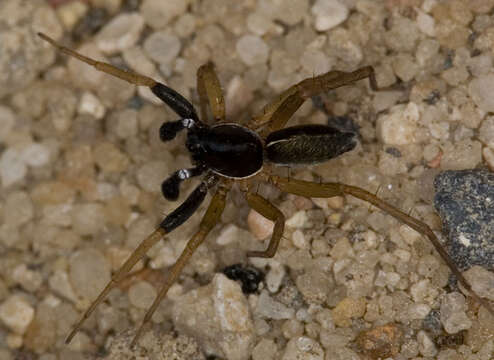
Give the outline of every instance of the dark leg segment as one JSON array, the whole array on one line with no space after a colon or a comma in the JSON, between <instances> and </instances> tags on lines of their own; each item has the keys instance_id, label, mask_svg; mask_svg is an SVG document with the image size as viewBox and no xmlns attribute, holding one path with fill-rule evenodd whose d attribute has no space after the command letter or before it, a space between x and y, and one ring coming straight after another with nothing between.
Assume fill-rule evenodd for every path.
<instances>
[{"instance_id":1,"label":"dark leg segment","mask_svg":"<svg viewBox=\"0 0 494 360\"><path fill-rule=\"evenodd\" d=\"M201 222L198 232L190 239L182 253L170 270L167 280L160 290L156 298L146 314L141 325L137 331L131 345L133 347L143 331L146 324L150 322L153 314L171 286L176 280L180 274L183 268L195 251L204 240L213 227L220 221L220 218L225 206L225 199L230 187L229 185L224 187L220 187L214 196Z\"/></svg>"},{"instance_id":2,"label":"dark leg segment","mask_svg":"<svg viewBox=\"0 0 494 360\"><path fill-rule=\"evenodd\" d=\"M153 232L149 237L143 240L117 272L113 275L110 281L86 311L68 336L65 342L69 343L79 330L84 322L93 312L96 308L104 299L110 291L120 283L139 260L144 257L147 251L162 238L165 234L169 233L184 222L195 212L206 196L208 188L216 183L216 178L208 178L200 184L178 208L171 213L161 222L160 227Z\"/></svg>"},{"instance_id":3,"label":"dark leg segment","mask_svg":"<svg viewBox=\"0 0 494 360\"><path fill-rule=\"evenodd\" d=\"M202 166L198 166L193 168L187 169L181 169L177 171L171 176L162 183L161 187L163 196L168 200L174 201L178 199L180 190L179 192L180 183L185 180L189 178L201 175L206 169Z\"/></svg>"},{"instance_id":4,"label":"dark leg segment","mask_svg":"<svg viewBox=\"0 0 494 360\"><path fill-rule=\"evenodd\" d=\"M427 224L412 217L403 212L380 199L373 194L361 188L353 186L337 183L324 183L320 184L311 182L284 178L276 176L271 176L270 181L283 192L287 192L306 197L324 197L341 196L348 194L370 203L404 223L429 239L436 250L448 266L452 272L476 301L487 309L494 316L494 312L488 301L478 296L472 289L470 285L449 256L432 230Z\"/></svg>"},{"instance_id":5,"label":"dark leg segment","mask_svg":"<svg viewBox=\"0 0 494 360\"><path fill-rule=\"evenodd\" d=\"M163 84L159 83L155 83L152 87L150 87L153 93L164 102L176 113L181 117L185 119L192 119L198 122L198 118L195 110L193 106L190 102L177 92Z\"/></svg>"},{"instance_id":6,"label":"dark leg segment","mask_svg":"<svg viewBox=\"0 0 494 360\"><path fill-rule=\"evenodd\" d=\"M282 236L284 231L285 218L282 212L264 198L256 194L251 193L247 193L246 198L250 207L266 218L274 222L275 223L273 231L268 247L265 251L251 251L247 253L247 257L254 257L271 258L275 255Z\"/></svg>"}]
</instances>

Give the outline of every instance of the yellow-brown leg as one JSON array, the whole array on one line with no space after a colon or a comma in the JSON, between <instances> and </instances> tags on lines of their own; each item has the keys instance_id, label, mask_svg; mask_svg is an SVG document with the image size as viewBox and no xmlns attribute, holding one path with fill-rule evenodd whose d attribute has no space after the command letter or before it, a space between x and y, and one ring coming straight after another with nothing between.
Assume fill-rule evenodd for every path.
<instances>
[{"instance_id":1,"label":"yellow-brown leg","mask_svg":"<svg viewBox=\"0 0 494 360\"><path fill-rule=\"evenodd\" d=\"M368 202L394 217L412 228L429 239L436 250L456 277L477 302L486 308L494 316L494 312L488 301L482 298L475 293L468 282L462 274L441 244L431 228L425 223L414 218L385 202L373 194L361 188L339 183L316 183L298 180L284 178L276 176L271 176L270 181L282 191L306 197L322 197L324 198L347 194Z\"/></svg>"},{"instance_id":2,"label":"yellow-brown leg","mask_svg":"<svg viewBox=\"0 0 494 360\"><path fill-rule=\"evenodd\" d=\"M215 121L225 121L225 104L220 82L215 72L213 62L202 65L197 72L197 90L199 95L201 112L201 120L207 124L207 105L209 105Z\"/></svg>"},{"instance_id":3,"label":"yellow-brown leg","mask_svg":"<svg viewBox=\"0 0 494 360\"><path fill-rule=\"evenodd\" d=\"M254 257L271 258L275 255L282 236L284 231L285 219L283 213L268 201L259 195L251 193L247 193L246 198L250 207L266 218L274 222L275 223L272 235L268 246L265 251L251 251L247 253L247 257Z\"/></svg>"},{"instance_id":4,"label":"yellow-brown leg","mask_svg":"<svg viewBox=\"0 0 494 360\"><path fill-rule=\"evenodd\" d=\"M151 306L146 313L142 323L135 335L131 343L133 347L141 334L146 324L150 321L153 314L171 286L177 279L187 262L215 225L219 222L225 206L225 201L226 195L230 188L229 184L222 187L220 186L213 198L200 224L199 229L189 241L180 256L170 270L167 280L160 290L156 298Z\"/></svg>"},{"instance_id":5,"label":"yellow-brown leg","mask_svg":"<svg viewBox=\"0 0 494 360\"><path fill-rule=\"evenodd\" d=\"M256 129L262 126L269 125L260 133L264 136L273 131L283 128L286 123L307 98L336 88L351 84L362 79L369 78L370 83L372 90L378 90L378 88L373 68L369 65L358 69L352 72L332 71L326 73L312 78L308 78L294 85L278 96L275 100L268 104L263 108L262 113L254 117L247 125L251 128Z\"/></svg>"},{"instance_id":6,"label":"yellow-brown leg","mask_svg":"<svg viewBox=\"0 0 494 360\"><path fill-rule=\"evenodd\" d=\"M140 243L140 244L126 261L112 277L110 281L96 299L92 302L90 306L85 312L79 321L67 337L65 342L69 343L79 330L85 321L93 312L100 303L104 300L108 293L120 283L126 276L137 262L142 258L143 258L147 251L165 235L166 231L161 228L157 228L150 236Z\"/></svg>"},{"instance_id":7,"label":"yellow-brown leg","mask_svg":"<svg viewBox=\"0 0 494 360\"><path fill-rule=\"evenodd\" d=\"M51 38L46 35L42 33L37 33L41 38L49 43L56 48L61 52L65 54L75 58L92 66L96 69L100 71L104 72L128 82L140 86L145 86L152 87L156 85L156 81L146 76L138 74L134 72L127 70L123 70L116 67L110 64L94 60L66 47L59 44Z\"/></svg>"}]
</instances>

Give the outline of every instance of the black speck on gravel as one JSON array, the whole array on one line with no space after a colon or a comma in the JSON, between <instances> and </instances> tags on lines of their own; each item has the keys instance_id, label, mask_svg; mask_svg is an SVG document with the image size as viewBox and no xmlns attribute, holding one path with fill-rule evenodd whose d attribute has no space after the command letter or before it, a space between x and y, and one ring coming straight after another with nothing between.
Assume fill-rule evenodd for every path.
<instances>
[{"instance_id":1,"label":"black speck on gravel","mask_svg":"<svg viewBox=\"0 0 494 360\"><path fill-rule=\"evenodd\" d=\"M446 171L439 174L434 181L435 192L434 205L442 220L444 230L448 237L448 251L453 260L461 270L465 270L474 265L480 265L491 269L494 264L494 174L486 170L475 170Z\"/></svg>"}]
</instances>

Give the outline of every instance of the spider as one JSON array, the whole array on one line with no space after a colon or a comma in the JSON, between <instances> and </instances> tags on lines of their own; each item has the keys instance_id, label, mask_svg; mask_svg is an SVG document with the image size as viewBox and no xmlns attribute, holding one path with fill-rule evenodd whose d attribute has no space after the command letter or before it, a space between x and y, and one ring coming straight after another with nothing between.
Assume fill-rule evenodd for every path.
<instances>
[{"instance_id":1,"label":"spider","mask_svg":"<svg viewBox=\"0 0 494 360\"><path fill-rule=\"evenodd\" d=\"M116 287L154 244L185 222L196 211L210 191L214 193L197 231L188 242L184 250L169 271L169 275L145 316L130 345L135 344L152 315L194 252L219 221L225 206L225 199L234 182L238 182L250 207L266 218L274 222L274 228L267 248L263 251L249 251L247 257L269 258L274 257L283 234L285 219L283 213L255 191L253 179L265 181L285 192L307 197L329 198L335 196L351 195L375 206L404 223L428 238L447 265L476 301L494 313L488 302L477 295L446 252L430 227L380 199L375 195L361 188L335 182L315 183L271 174L262 167L267 163L278 165L309 165L326 161L354 148L356 144L354 134L323 125L302 125L285 128L286 123L305 100L315 95L368 78L373 91L378 89L374 71L370 65L351 72L333 71L301 81L287 89L274 100L266 105L260 115L254 117L245 125L225 121L225 104L220 84L212 63L208 63L198 68L197 81L201 115L200 119L192 104L176 91L148 77L91 59L64 46L42 33L37 34L62 53L76 58L99 70L138 86L146 86L179 116L179 120L163 123L158 132L162 141L171 141L182 129L187 131L186 145L195 166L191 168L178 170L162 183L161 190L166 200L175 200L179 197L180 183L184 180L202 175L202 181L177 208L165 217L154 232L141 242L85 312L66 339L66 343L70 342L86 320L112 289ZM206 124L208 104L216 124Z\"/></svg>"}]
</instances>

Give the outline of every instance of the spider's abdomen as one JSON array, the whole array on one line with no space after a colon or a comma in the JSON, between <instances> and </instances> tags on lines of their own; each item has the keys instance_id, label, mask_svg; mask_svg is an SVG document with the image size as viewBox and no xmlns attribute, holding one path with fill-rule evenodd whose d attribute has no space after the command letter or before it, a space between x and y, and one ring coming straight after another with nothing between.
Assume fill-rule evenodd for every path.
<instances>
[{"instance_id":1,"label":"spider's abdomen","mask_svg":"<svg viewBox=\"0 0 494 360\"><path fill-rule=\"evenodd\" d=\"M266 149L267 159L272 162L280 165L301 164L313 164L323 162L335 157L345 152L352 150L356 145L354 138L355 134L350 132L343 132L330 126L320 125L301 125L282 129L269 134L266 140Z\"/></svg>"},{"instance_id":2,"label":"spider's abdomen","mask_svg":"<svg viewBox=\"0 0 494 360\"><path fill-rule=\"evenodd\" d=\"M209 128L203 128L190 131L187 138L187 147L192 154L193 159L196 163L204 165L216 173L223 176L233 178L243 178L251 176L258 172L262 168L263 162L263 148L261 138L253 131L241 125L230 123L216 125Z\"/></svg>"}]
</instances>

